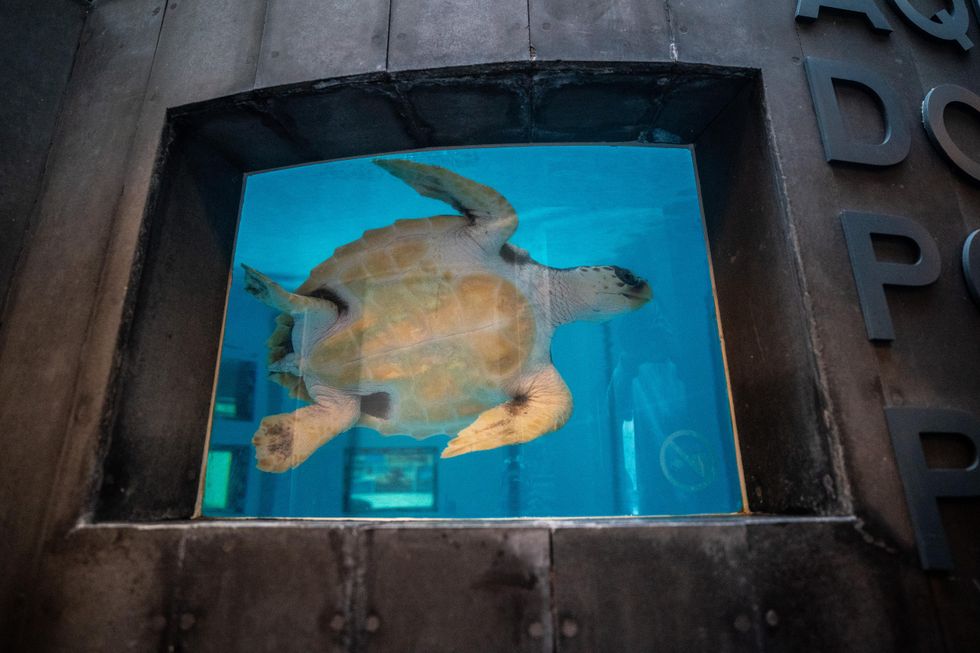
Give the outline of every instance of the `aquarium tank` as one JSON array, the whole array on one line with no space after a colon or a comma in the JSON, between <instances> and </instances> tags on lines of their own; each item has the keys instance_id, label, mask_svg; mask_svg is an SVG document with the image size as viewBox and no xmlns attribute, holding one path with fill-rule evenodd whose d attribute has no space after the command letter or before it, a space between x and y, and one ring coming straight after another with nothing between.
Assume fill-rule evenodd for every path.
<instances>
[{"instance_id":1,"label":"aquarium tank","mask_svg":"<svg viewBox=\"0 0 980 653\"><path fill-rule=\"evenodd\" d=\"M207 517L414 518L548 518L728 514L743 511L744 502L724 353L692 148L648 145L531 145L427 150L339 160L249 174L244 187L213 405L201 513Z\"/></svg>"}]
</instances>

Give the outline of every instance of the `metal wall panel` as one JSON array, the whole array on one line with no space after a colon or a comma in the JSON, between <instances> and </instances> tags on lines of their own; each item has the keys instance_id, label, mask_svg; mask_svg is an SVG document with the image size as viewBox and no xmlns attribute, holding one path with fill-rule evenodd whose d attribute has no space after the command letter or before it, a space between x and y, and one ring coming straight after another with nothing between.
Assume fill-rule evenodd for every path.
<instances>
[{"instance_id":1,"label":"metal wall panel","mask_svg":"<svg viewBox=\"0 0 980 653\"><path fill-rule=\"evenodd\" d=\"M360 73L381 71L385 69L387 51L389 6L389 0L269 0L255 85L264 87Z\"/></svg>"},{"instance_id":2,"label":"metal wall panel","mask_svg":"<svg viewBox=\"0 0 980 653\"><path fill-rule=\"evenodd\" d=\"M526 0L499 0L491 3L478 0L463 0L455 2L445 2L438 0L391 0L391 14L387 66L389 70L405 70L507 61L526 61L530 59L530 45L528 29L528 8Z\"/></svg>"}]
</instances>

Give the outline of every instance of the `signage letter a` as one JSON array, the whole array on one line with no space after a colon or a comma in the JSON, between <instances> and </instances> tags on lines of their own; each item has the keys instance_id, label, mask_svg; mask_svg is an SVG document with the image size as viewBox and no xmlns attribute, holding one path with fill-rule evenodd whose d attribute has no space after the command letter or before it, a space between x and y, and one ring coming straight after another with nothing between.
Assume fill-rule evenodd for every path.
<instances>
[{"instance_id":1,"label":"signage letter a","mask_svg":"<svg viewBox=\"0 0 980 653\"><path fill-rule=\"evenodd\" d=\"M821 7L865 15L874 30L883 33L889 33L893 30L884 15L873 0L798 0L796 12L796 21L816 21Z\"/></svg>"}]
</instances>

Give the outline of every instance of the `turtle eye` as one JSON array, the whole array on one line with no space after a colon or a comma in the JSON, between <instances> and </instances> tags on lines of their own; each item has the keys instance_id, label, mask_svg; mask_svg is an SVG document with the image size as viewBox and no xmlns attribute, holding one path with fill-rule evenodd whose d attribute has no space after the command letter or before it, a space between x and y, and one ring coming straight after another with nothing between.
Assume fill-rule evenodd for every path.
<instances>
[{"instance_id":1,"label":"turtle eye","mask_svg":"<svg viewBox=\"0 0 980 653\"><path fill-rule=\"evenodd\" d=\"M619 280L632 287L638 286L644 284L643 280L634 275L633 273L628 270L618 267L613 267L614 273Z\"/></svg>"}]
</instances>

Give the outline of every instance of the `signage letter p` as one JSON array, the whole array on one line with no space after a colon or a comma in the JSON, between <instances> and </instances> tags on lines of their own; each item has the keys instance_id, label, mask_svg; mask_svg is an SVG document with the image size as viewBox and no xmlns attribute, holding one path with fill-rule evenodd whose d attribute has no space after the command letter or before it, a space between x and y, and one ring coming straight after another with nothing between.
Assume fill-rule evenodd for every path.
<instances>
[{"instance_id":1,"label":"signage letter p","mask_svg":"<svg viewBox=\"0 0 980 653\"><path fill-rule=\"evenodd\" d=\"M969 413L957 410L895 407L887 407L885 411L890 433L905 491L923 569L952 569L953 563L936 500L940 497L980 497L980 467L977 462L980 451L980 421ZM922 433L937 433L963 435L972 442L974 455L972 464L964 469L932 469L928 467L921 443Z\"/></svg>"},{"instance_id":2,"label":"signage letter p","mask_svg":"<svg viewBox=\"0 0 980 653\"><path fill-rule=\"evenodd\" d=\"M894 330L884 290L884 285L907 286L924 286L935 282L940 276L941 263L937 245L925 228L909 218L876 214L845 211L840 216L869 340L889 341L894 339ZM904 237L913 241L919 250L919 259L912 264L878 261L874 250L872 235Z\"/></svg>"}]
</instances>

